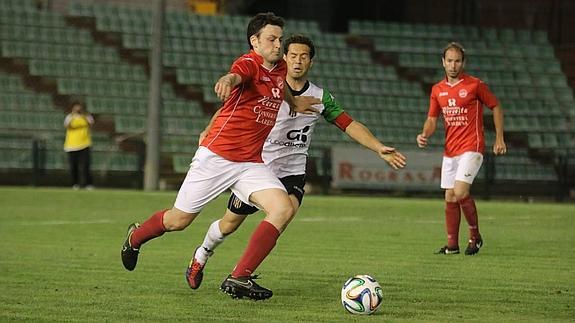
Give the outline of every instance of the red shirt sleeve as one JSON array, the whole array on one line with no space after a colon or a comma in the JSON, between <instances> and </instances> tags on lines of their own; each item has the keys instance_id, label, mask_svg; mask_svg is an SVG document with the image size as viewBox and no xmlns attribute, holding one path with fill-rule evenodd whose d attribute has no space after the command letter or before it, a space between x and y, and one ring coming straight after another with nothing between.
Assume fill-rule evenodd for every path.
<instances>
[{"instance_id":1,"label":"red shirt sleeve","mask_svg":"<svg viewBox=\"0 0 575 323\"><path fill-rule=\"evenodd\" d=\"M230 69L230 73L238 74L242 79L242 83L250 81L255 75L257 70L257 63L252 59L248 57L241 57L235 61L232 65Z\"/></svg>"},{"instance_id":2,"label":"red shirt sleeve","mask_svg":"<svg viewBox=\"0 0 575 323\"><path fill-rule=\"evenodd\" d=\"M498 100L497 99L493 93L491 92L486 83L480 81L477 88L477 95L480 101L490 109L492 109L499 104Z\"/></svg>"},{"instance_id":3,"label":"red shirt sleeve","mask_svg":"<svg viewBox=\"0 0 575 323\"><path fill-rule=\"evenodd\" d=\"M437 97L438 87L434 86L432 89L430 97L430 101L429 108L428 117L438 117L441 111L439 103L437 99Z\"/></svg>"}]
</instances>

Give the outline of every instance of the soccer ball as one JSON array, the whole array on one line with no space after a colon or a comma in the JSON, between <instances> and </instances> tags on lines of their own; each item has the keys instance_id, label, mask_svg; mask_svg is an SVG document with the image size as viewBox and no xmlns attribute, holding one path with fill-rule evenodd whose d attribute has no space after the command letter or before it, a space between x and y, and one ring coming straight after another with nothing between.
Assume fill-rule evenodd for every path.
<instances>
[{"instance_id":1,"label":"soccer ball","mask_svg":"<svg viewBox=\"0 0 575 323\"><path fill-rule=\"evenodd\" d=\"M381 286L375 279L368 275L357 275L350 278L343 285L341 293L341 299L343 307L349 312L353 314L371 314L379 308L383 300L383 292Z\"/></svg>"}]
</instances>

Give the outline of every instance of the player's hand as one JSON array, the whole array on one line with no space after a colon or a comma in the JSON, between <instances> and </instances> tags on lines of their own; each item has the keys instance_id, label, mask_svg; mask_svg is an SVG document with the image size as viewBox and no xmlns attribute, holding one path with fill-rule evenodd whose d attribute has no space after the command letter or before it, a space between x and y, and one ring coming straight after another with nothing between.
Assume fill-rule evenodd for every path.
<instances>
[{"instance_id":1,"label":"player's hand","mask_svg":"<svg viewBox=\"0 0 575 323\"><path fill-rule=\"evenodd\" d=\"M397 170L405 167L406 165L406 157L392 147L391 147L384 146L379 149L378 153L380 157L381 158L385 160L391 167Z\"/></svg>"},{"instance_id":2,"label":"player's hand","mask_svg":"<svg viewBox=\"0 0 575 323\"><path fill-rule=\"evenodd\" d=\"M418 147L420 148L424 148L427 147L428 143L428 141L427 137L422 134L418 134L416 139Z\"/></svg>"},{"instance_id":3,"label":"player's hand","mask_svg":"<svg viewBox=\"0 0 575 323\"><path fill-rule=\"evenodd\" d=\"M494 145L493 147L493 151L495 155L504 155L506 152L506 145L504 141L502 140L496 140Z\"/></svg>"},{"instance_id":4,"label":"player's hand","mask_svg":"<svg viewBox=\"0 0 575 323\"><path fill-rule=\"evenodd\" d=\"M215 85L214 90L217 96L220 100L225 101L229 98L232 90L232 81L229 75L224 75L226 76L223 76L217 81Z\"/></svg>"},{"instance_id":5,"label":"player's hand","mask_svg":"<svg viewBox=\"0 0 575 323\"><path fill-rule=\"evenodd\" d=\"M201 143L205 138L207 136L208 130L206 130L208 129L204 130L200 133L198 141L198 145L202 144Z\"/></svg>"},{"instance_id":6,"label":"player's hand","mask_svg":"<svg viewBox=\"0 0 575 323\"><path fill-rule=\"evenodd\" d=\"M294 99L295 106L290 106L290 115L293 115L295 113L312 114L320 112L312 106L317 104L321 104L322 102L321 100L315 97L309 96L295 96Z\"/></svg>"}]
</instances>

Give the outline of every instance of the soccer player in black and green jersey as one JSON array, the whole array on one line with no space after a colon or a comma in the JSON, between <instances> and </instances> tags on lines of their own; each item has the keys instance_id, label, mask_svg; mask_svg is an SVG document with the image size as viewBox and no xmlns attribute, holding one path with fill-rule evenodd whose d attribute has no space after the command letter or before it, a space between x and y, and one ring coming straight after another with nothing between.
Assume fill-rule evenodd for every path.
<instances>
[{"instance_id":1,"label":"soccer player in black and green jersey","mask_svg":"<svg viewBox=\"0 0 575 323\"><path fill-rule=\"evenodd\" d=\"M285 187L296 212L301 204L303 198L308 151L316 122L322 117L339 128L360 144L376 153L394 169L403 168L406 164L406 158L393 148L384 145L361 123L353 120L334 99L328 91L317 86L307 79L307 75L313 63L315 48L310 38L300 35L293 35L284 42L284 59L287 63L288 69L286 80L293 95L313 96L322 99L322 104L318 106L318 114L291 114L288 104L284 102L281 107L275 124L264 145L262 156L265 163L281 181ZM243 203L232 194L229 200L228 209L223 218L212 223L201 246L198 247L186 272L186 278L190 287L195 290L200 286L203 276L203 269L208 258L212 255L215 248L240 226L248 215L255 213L258 209ZM230 284L226 283L234 277L228 277L222 284L221 289L226 292L230 292L230 288L238 288L238 284ZM234 290L234 296L243 296L250 297L248 286L244 293Z\"/></svg>"}]
</instances>

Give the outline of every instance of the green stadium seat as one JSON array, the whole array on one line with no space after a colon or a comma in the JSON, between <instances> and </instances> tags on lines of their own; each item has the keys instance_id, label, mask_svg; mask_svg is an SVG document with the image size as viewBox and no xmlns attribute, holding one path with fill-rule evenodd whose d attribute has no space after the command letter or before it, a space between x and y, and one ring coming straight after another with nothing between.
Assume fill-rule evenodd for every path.
<instances>
[{"instance_id":1,"label":"green stadium seat","mask_svg":"<svg viewBox=\"0 0 575 323\"><path fill-rule=\"evenodd\" d=\"M11 11L15 12L26 11L36 11L36 2L33 0L4 0L0 1L0 10L5 11Z\"/></svg>"},{"instance_id":2,"label":"green stadium seat","mask_svg":"<svg viewBox=\"0 0 575 323\"><path fill-rule=\"evenodd\" d=\"M516 36L516 41L523 44L531 44L533 40L532 39L530 30L524 30L518 29L520 30L515 30Z\"/></svg>"},{"instance_id":3,"label":"green stadium seat","mask_svg":"<svg viewBox=\"0 0 575 323\"><path fill-rule=\"evenodd\" d=\"M545 31L535 30L537 31L533 31L532 37L534 41L536 44L547 45L549 44L549 41L547 33Z\"/></svg>"}]
</instances>

